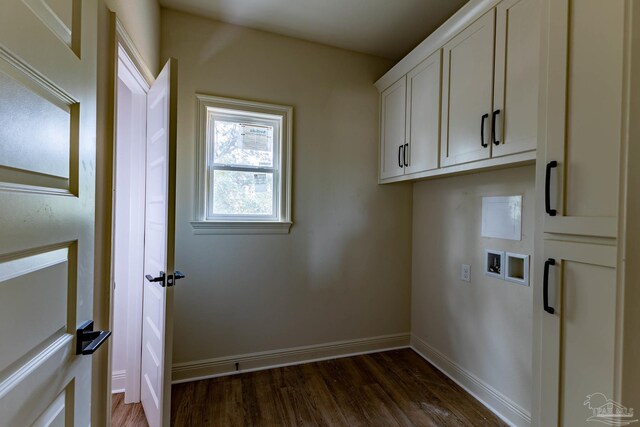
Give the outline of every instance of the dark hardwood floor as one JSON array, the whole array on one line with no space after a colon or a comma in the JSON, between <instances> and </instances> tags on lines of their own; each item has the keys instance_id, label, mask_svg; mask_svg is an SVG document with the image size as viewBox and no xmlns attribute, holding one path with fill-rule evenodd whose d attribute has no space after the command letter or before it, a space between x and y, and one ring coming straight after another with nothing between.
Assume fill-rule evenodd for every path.
<instances>
[{"instance_id":1,"label":"dark hardwood floor","mask_svg":"<svg viewBox=\"0 0 640 427\"><path fill-rule=\"evenodd\" d=\"M112 395L112 427L137 427L148 426L141 403L133 404L124 404L124 393L120 393Z\"/></svg>"},{"instance_id":2,"label":"dark hardwood floor","mask_svg":"<svg viewBox=\"0 0 640 427\"><path fill-rule=\"evenodd\" d=\"M457 426L506 426L502 421L447 377L410 349L403 349L236 375L175 385L172 389L172 425L179 427L213 426L220 427L245 426L265 427L276 426ZM123 405L122 395L114 395L112 426L147 426L141 405Z\"/></svg>"},{"instance_id":3,"label":"dark hardwood floor","mask_svg":"<svg viewBox=\"0 0 640 427\"><path fill-rule=\"evenodd\" d=\"M172 389L172 425L179 426L407 426L506 426L502 421L447 377L410 349L403 349L249 373L175 385Z\"/></svg>"}]
</instances>

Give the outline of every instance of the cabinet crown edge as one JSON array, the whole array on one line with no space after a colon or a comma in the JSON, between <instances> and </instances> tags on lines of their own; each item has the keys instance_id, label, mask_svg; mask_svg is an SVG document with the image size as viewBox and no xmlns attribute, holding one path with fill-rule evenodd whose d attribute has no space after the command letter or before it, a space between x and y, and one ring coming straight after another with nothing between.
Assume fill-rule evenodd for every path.
<instances>
[{"instance_id":1,"label":"cabinet crown edge","mask_svg":"<svg viewBox=\"0 0 640 427\"><path fill-rule=\"evenodd\" d=\"M498 4L502 0L470 0L415 48L403 58L379 79L374 84L380 93L405 75L449 41L453 37Z\"/></svg>"}]
</instances>

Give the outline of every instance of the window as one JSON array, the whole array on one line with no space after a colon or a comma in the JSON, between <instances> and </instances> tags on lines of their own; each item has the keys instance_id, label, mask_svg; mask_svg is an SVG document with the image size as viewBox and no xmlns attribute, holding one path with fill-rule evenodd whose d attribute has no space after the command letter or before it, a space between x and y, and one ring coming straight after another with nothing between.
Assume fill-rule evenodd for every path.
<instances>
[{"instance_id":1,"label":"window","mask_svg":"<svg viewBox=\"0 0 640 427\"><path fill-rule=\"evenodd\" d=\"M198 217L192 223L195 234L246 234L288 233L291 223L290 212L291 194L291 129L292 107L274 105L201 95L197 95L199 113L198 118L198 203L197 207Z\"/></svg>"}]
</instances>

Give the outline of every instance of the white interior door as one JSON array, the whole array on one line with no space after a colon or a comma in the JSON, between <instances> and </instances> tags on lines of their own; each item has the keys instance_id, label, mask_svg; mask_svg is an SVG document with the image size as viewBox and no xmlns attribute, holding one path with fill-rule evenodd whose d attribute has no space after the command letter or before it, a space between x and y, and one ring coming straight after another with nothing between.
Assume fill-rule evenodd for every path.
<instances>
[{"instance_id":1,"label":"white interior door","mask_svg":"<svg viewBox=\"0 0 640 427\"><path fill-rule=\"evenodd\" d=\"M170 407L173 318L174 249L175 184L176 122L176 60L170 59L148 92L147 101L146 207L145 214L145 247L144 264L145 280L143 294L143 313L141 399L150 427L169 426L170 414Z\"/></svg>"},{"instance_id":2,"label":"white interior door","mask_svg":"<svg viewBox=\"0 0 640 427\"><path fill-rule=\"evenodd\" d=\"M0 5L0 426L89 426L91 421L91 355L76 355L75 334L77 326L92 319L93 308L96 105L96 52L97 2L74 0L45 1L39 0L1 0Z\"/></svg>"}]
</instances>

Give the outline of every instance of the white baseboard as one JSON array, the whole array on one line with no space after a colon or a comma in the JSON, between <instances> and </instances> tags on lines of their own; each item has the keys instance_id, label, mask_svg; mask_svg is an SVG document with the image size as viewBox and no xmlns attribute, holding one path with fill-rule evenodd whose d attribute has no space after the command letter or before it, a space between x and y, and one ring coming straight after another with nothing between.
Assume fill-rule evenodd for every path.
<instances>
[{"instance_id":1,"label":"white baseboard","mask_svg":"<svg viewBox=\"0 0 640 427\"><path fill-rule=\"evenodd\" d=\"M445 374L479 401L509 425L519 427L526 427L531 426L531 417L530 413L488 384L483 381L448 357L431 346L417 336L411 335L411 348L417 353Z\"/></svg>"},{"instance_id":2,"label":"white baseboard","mask_svg":"<svg viewBox=\"0 0 640 427\"><path fill-rule=\"evenodd\" d=\"M118 393L124 393L126 386L126 370L116 371L112 373L112 383L111 388L113 394Z\"/></svg>"},{"instance_id":3,"label":"white baseboard","mask_svg":"<svg viewBox=\"0 0 640 427\"><path fill-rule=\"evenodd\" d=\"M172 382L175 384L228 375L300 364L343 357L409 347L410 341L410 333L397 334L314 345L277 350L215 358L190 362L177 363L173 365L172 374ZM239 363L239 370L236 370L236 363Z\"/></svg>"}]
</instances>

